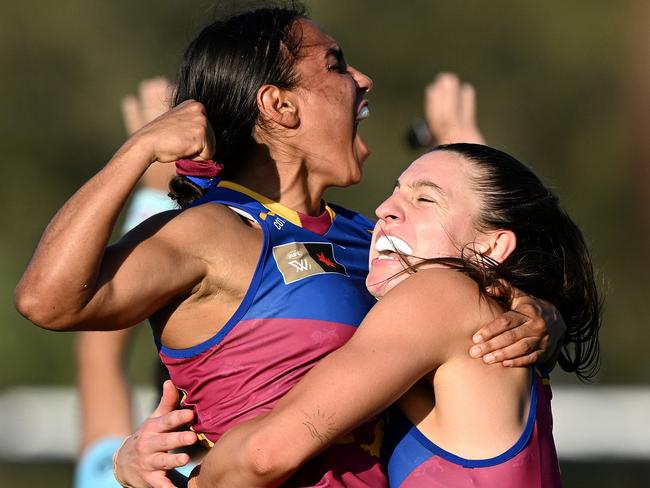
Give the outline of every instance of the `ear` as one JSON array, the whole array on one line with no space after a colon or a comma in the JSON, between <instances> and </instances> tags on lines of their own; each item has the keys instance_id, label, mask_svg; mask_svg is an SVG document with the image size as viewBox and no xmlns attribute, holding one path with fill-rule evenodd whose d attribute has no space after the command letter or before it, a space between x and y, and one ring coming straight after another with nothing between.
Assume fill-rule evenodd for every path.
<instances>
[{"instance_id":1,"label":"ear","mask_svg":"<svg viewBox=\"0 0 650 488\"><path fill-rule=\"evenodd\" d=\"M292 129L297 127L300 121L297 104L293 93L287 90L282 90L276 86L267 84L260 87L257 93L257 104L261 115L264 119L272 121L286 128Z\"/></svg>"},{"instance_id":2,"label":"ear","mask_svg":"<svg viewBox=\"0 0 650 488\"><path fill-rule=\"evenodd\" d=\"M500 263L504 262L507 258L516 248L516 237L513 231L507 230L497 230L486 234L484 239L481 240L481 253Z\"/></svg>"}]
</instances>

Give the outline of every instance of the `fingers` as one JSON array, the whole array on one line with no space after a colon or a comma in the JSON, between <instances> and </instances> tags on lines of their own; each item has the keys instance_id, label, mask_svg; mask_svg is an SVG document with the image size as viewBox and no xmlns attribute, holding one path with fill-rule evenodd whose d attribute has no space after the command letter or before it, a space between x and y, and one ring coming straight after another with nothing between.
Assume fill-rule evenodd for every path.
<instances>
[{"instance_id":1,"label":"fingers","mask_svg":"<svg viewBox=\"0 0 650 488\"><path fill-rule=\"evenodd\" d=\"M542 358L541 351L536 351L531 354L508 360L501 361L501 364L505 367L524 367L533 365L539 363Z\"/></svg>"},{"instance_id":2,"label":"fingers","mask_svg":"<svg viewBox=\"0 0 650 488\"><path fill-rule=\"evenodd\" d=\"M530 338L522 326L507 330L487 341L476 344L470 348L470 355L475 358L483 358L486 363L490 364L498 360L509 359L516 356L511 356L504 353L505 349L518 345L518 351L522 354L527 354L533 351L539 343L539 338ZM508 349L511 352L515 349ZM524 338L527 342L523 343Z\"/></svg>"},{"instance_id":3,"label":"fingers","mask_svg":"<svg viewBox=\"0 0 650 488\"><path fill-rule=\"evenodd\" d=\"M505 361L509 362L503 365L511 366L518 365L529 365L531 360L537 361L544 354L548 347L550 339L543 320L534 300L522 299L518 306L518 310L512 310L503 314L479 330L472 338L475 345L470 348L470 356L477 358L482 358L485 363L490 364Z\"/></svg>"},{"instance_id":4,"label":"fingers","mask_svg":"<svg viewBox=\"0 0 650 488\"><path fill-rule=\"evenodd\" d=\"M465 122L475 120L476 97L474 88L470 83L465 82L460 85L460 93L459 97L460 101L459 106L462 118Z\"/></svg>"},{"instance_id":5,"label":"fingers","mask_svg":"<svg viewBox=\"0 0 650 488\"><path fill-rule=\"evenodd\" d=\"M463 135L466 142L480 144L484 144L487 142L478 128L476 110L476 93L473 85L464 82L461 87L461 100L460 107L464 130Z\"/></svg>"},{"instance_id":6,"label":"fingers","mask_svg":"<svg viewBox=\"0 0 650 488\"><path fill-rule=\"evenodd\" d=\"M141 128L144 124L143 122L140 104L137 98L133 95L127 95L122 99L121 106L123 121L128 135L131 135Z\"/></svg>"},{"instance_id":7,"label":"fingers","mask_svg":"<svg viewBox=\"0 0 650 488\"><path fill-rule=\"evenodd\" d=\"M524 337L513 342L514 338L519 336L515 331L509 331L486 343L477 346L473 346L470 350L471 357L481 357L484 363L491 364L499 362L516 360L520 363L522 358L530 356L538 360L541 353L540 346L541 342L538 338ZM480 355L476 356L476 348L480 348ZM524 362L527 365L533 363Z\"/></svg>"},{"instance_id":8,"label":"fingers","mask_svg":"<svg viewBox=\"0 0 650 488\"><path fill-rule=\"evenodd\" d=\"M205 145L203 149L196 159L203 160L208 160L212 159L216 147L215 136L212 128L206 118L207 125L206 130Z\"/></svg>"},{"instance_id":9,"label":"fingers","mask_svg":"<svg viewBox=\"0 0 650 488\"><path fill-rule=\"evenodd\" d=\"M425 94L425 115L431 132L437 143L444 143L453 142L450 138L452 132L459 123L458 118L459 114L458 105L458 87L459 81L456 75L449 73L440 73L432 83L427 86Z\"/></svg>"},{"instance_id":10,"label":"fingers","mask_svg":"<svg viewBox=\"0 0 650 488\"><path fill-rule=\"evenodd\" d=\"M476 95L472 85L461 81L455 73L444 72L437 75L435 80L427 86L425 93L425 116L432 135L438 144L460 142L468 142L483 143L484 141L476 122Z\"/></svg>"},{"instance_id":11,"label":"fingers","mask_svg":"<svg viewBox=\"0 0 650 488\"><path fill-rule=\"evenodd\" d=\"M171 380L166 380L163 384L163 389L162 396L158 405L150 417L158 417L171 412L176 409L179 401L178 393Z\"/></svg>"},{"instance_id":12,"label":"fingers","mask_svg":"<svg viewBox=\"0 0 650 488\"><path fill-rule=\"evenodd\" d=\"M513 311L509 311L497 317L492 321L477 331L472 338L472 341L477 345L484 343L512 329L520 326L526 322L528 318L522 314Z\"/></svg>"},{"instance_id":13,"label":"fingers","mask_svg":"<svg viewBox=\"0 0 650 488\"><path fill-rule=\"evenodd\" d=\"M128 437L115 454L114 461L114 467L116 475L120 480L128 481L132 486L158 486L163 487L170 486L164 472L182 466L189 462L189 456L184 453L168 453L169 450L176 449L190 445L197 441L196 433L187 431L177 432L168 432L164 430L180 426L179 421L192 416L192 411L175 411L159 417L148 419L136 433Z\"/></svg>"},{"instance_id":14,"label":"fingers","mask_svg":"<svg viewBox=\"0 0 650 488\"><path fill-rule=\"evenodd\" d=\"M207 160L211 159L215 147L213 131L208 120L205 108L201 103L194 100L186 100L148 124L136 134L137 139L149 153L152 161L157 161L163 163L168 163L183 159L190 159Z\"/></svg>"},{"instance_id":15,"label":"fingers","mask_svg":"<svg viewBox=\"0 0 650 488\"><path fill-rule=\"evenodd\" d=\"M548 335L546 324L547 319L545 316L546 308L542 306L541 301L528 295L519 295L520 291L515 289L515 297L512 303L512 311L521 315L526 318L525 323L530 334L540 337Z\"/></svg>"},{"instance_id":16,"label":"fingers","mask_svg":"<svg viewBox=\"0 0 650 488\"><path fill-rule=\"evenodd\" d=\"M137 96L132 95L128 95L123 98L121 106L124 124L129 136L170 109L171 99L173 87L164 76L144 80L140 83Z\"/></svg>"},{"instance_id":17,"label":"fingers","mask_svg":"<svg viewBox=\"0 0 650 488\"><path fill-rule=\"evenodd\" d=\"M194 417L193 411L188 409L181 410L176 410L158 417L153 417L145 421L139 430L138 434L150 433L151 434L178 434L177 430L185 428L191 423Z\"/></svg>"},{"instance_id":18,"label":"fingers","mask_svg":"<svg viewBox=\"0 0 650 488\"><path fill-rule=\"evenodd\" d=\"M139 98L143 120L143 125L152 121L170 109L173 87L166 78L161 76L142 81L139 86Z\"/></svg>"},{"instance_id":19,"label":"fingers","mask_svg":"<svg viewBox=\"0 0 650 488\"><path fill-rule=\"evenodd\" d=\"M215 137L214 132L207 118L205 107L201 103L194 100L188 100L178 106L183 108L181 110L187 113L187 120L192 119L194 126L194 145L196 149L194 153L190 155L191 159L200 160L210 160L214 154L215 146Z\"/></svg>"},{"instance_id":20,"label":"fingers","mask_svg":"<svg viewBox=\"0 0 650 488\"><path fill-rule=\"evenodd\" d=\"M176 488L176 485L170 481L167 477L162 474L157 474L157 476L152 476L151 478L150 484L152 488Z\"/></svg>"},{"instance_id":21,"label":"fingers","mask_svg":"<svg viewBox=\"0 0 650 488\"><path fill-rule=\"evenodd\" d=\"M174 484L167 476L167 474L163 471L157 471L155 472L147 473L143 477L147 484L153 488L177 488L177 486L183 486Z\"/></svg>"},{"instance_id":22,"label":"fingers","mask_svg":"<svg viewBox=\"0 0 650 488\"><path fill-rule=\"evenodd\" d=\"M142 473L160 470L166 470L178 467L183 466L189 462L189 456L184 453L169 453L168 451L182 448L195 443L197 439L196 434L188 431L183 432L165 433L144 433L133 435L132 445L125 445L122 455L131 459L138 459L135 463L139 468Z\"/></svg>"},{"instance_id":23,"label":"fingers","mask_svg":"<svg viewBox=\"0 0 650 488\"><path fill-rule=\"evenodd\" d=\"M563 338L566 331L566 325L560 313L554 305L544 300L524 294L518 290L515 290L516 294L513 304L513 308L520 311L530 317L530 322L529 327L532 335L536 335L542 338L541 347L541 360L549 370L553 368L559 353L559 345L563 342Z\"/></svg>"},{"instance_id":24,"label":"fingers","mask_svg":"<svg viewBox=\"0 0 650 488\"><path fill-rule=\"evenodd\" d=\"M189 455L184 453L175 454L158 452L148 457L148 465L144 465L145 469L149 469L153 471L166 471L184 466L189 462Z\"/></svg>"}]
</instances>

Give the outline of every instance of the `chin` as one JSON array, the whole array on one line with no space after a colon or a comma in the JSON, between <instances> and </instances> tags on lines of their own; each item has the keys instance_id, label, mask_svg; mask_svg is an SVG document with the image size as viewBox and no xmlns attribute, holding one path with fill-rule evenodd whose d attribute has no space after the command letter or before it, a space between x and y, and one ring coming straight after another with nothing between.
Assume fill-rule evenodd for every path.
<instances>
[{"instance_id":1,"label":"chin","mask_svg":"<svg viewBox=\"0 0 650 488\"><path fill-rule=\"evenodd\" d=\"M361 168L361 167L358 168L360 169L350 176L350 184L357 184L361 182L363 177L363 172Z\"/></svg>"},{"instance_id":2,"label":"chin","mask_svg":"<svg viewBox=\"0 0 650 488\"><path fill-rule=\"evenodd\" d=\"M362 166L358 162L356 158L352 157L353 158L349 158L348 166L349 170L345 171L340 171L336 176L334 182L331 186L342 187L347 187L361 182L363 175Z\"/></svg>"},{"instance_id":3,"label":"chin","mask_svg":"<svg viewBox=\"0 0 650 488\"><path fill-rule=\"evenodd\" d=\"M363 176L364 163L370 153L364 153L360 154L356 151L353 151L352 159L350 168L353 168L351 172L351 178L353 181L353 183L358 183L362 180Z\"/></svg>"},{"instance_id":4,"label":"chin","mask_svg":"<svg viewBox=\"0 0 650 488\"><path fill-rule=\"evenodd\" d=\"M387 276L379 273L373 273L371 269L366 279L366 287L370 294L374 296L378 300L384 296L398 284L410 275L406 274L396 276L394 273Z\"/></svg>"},{"instance_id":5,"label":"chin","mask_svg":"<svg viewBox=\"0 0 650 488\"><path fill-rule=\"evenodd\" d=\"M368 291L374 298L378 300L382 298L384 294L384 293L381 289L381 284L375 285L371 285L367 284L366 287Z\"/></svg>"}]
</instances>

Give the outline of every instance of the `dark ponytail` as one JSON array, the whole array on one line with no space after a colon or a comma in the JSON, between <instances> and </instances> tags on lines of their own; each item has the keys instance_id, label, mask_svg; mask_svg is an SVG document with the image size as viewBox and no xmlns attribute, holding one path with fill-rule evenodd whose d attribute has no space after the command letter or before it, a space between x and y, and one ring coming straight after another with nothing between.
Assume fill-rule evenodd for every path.
<instances>
[{"instance_id":1,"label":"dark ponytail","mask_svg":"<svg viewBox=\"0 0 650 488\"><path fill-rule=\"evenodd\" d=\"M297 2L291 2L288 6L258 9L237 14L215 22L204 28L188 47L178 73L177 85L173 104L177 105L188 99L197 100L205 106L207 117L215 134L216 146L214 159L225 166L220 177L227 179L237 174L247 162L254 147L253 131L259 115L256 98L258 89L265 84L271 84L283 89L292 89L298 82L295 65L299 53L302 35L295 22L305 16L305 8ZM170 195L183 208L205 193L205 189L181 176L176 176L170 184Z\"/></svg>"},{"instance_id":2,"label":"dark ponytail","mask_svg":"<svg viewBox=\"0 0 650 488\"><path fill-rule=\"evenodd\" d=\"M462 251L463 257L426 260L419 264L437 262L459 269L477 281L482 288L495 287L501 292L490 295L508 307L512 304L512 287L554 304L562 315L567 326L565 339L558 361L563 370L576 373L581 380L589 380L598 372L600 363L598 336L601 323L601 306L589 251L579 228L559 205L559 200L528 167L504 152L478 144L459 143L438 146L432 151L448 151L458 154L474 168L471 185L481 201L479 213L474 224L477 229L484 231L498 229L512 230L517 240L515 251L503 262L499 263L483 256L476 256L469 245ZM501 279L510 285L502 286Z\"/></svg>"}]
</instances>

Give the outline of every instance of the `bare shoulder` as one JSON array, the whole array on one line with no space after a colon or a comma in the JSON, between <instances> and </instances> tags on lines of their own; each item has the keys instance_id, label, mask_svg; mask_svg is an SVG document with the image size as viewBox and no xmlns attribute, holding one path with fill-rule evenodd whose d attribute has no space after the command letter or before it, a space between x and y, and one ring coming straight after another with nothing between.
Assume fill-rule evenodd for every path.
<instances>
[{"instance_id":1,"label":"bare shoulder","mask_svg":"<svg viewBox=\"0 0 650 488\"><path fill-rule=\"evenodd\" d=\"M231 245L242 244L251 233L251 226L246 224L238 215L224 205L210 203L186 209L166 211L153 216L145 221L124 237L126 241L133 240L137 241L152 240L156 241L160 244L186 253L211 254Z\"/></svg>"},{"instance_id":2,"label":"bare shoulder","mask_svg":"<svg viewBox=\"0 0 650 488\"><path fill-rule=\"evenodd\" d=\"M410 301L415 305L424 309L434 308L440 310L447 308L455 309L459 304L466 304L470 301L478 301L480 295L477 283L459 271L445 268L422 269L411 275L388 292L382 301Z\"/></svg>"},{"instance_id":3,"label":"bare shoulder","mask_svg":"<svg viewBox=\"0 0 650 488\"><path fill-rule=\"evenodd\" d=\"M174 217L170 222L173 226L174 231L181 228L193 231L197 231L201 229L205 232L212 232L216 231L225 234L233 232L242 231L250 227L245 224L240 216L226 206L218 203L205 203L205 204L178 211Z\"/></svg>"},{"instance_id":4,"label":"bare shoulder","mask_svg":"<svg viewBox=\"0 0 650 488\"><path fill-rule=\"evenodd\" d=\"M431 268L421 270L410 276L387 293L374 308L377 313L392 315L412 328L420 328L427 332L436 329L445 329L447 337L451 338L455 336L468 337L476 330L476 324L486 323L488 317L492 317L498 309L494 302L481 294L477 283L459 271L445 268Z\"/></svg>"}]
</instances>

